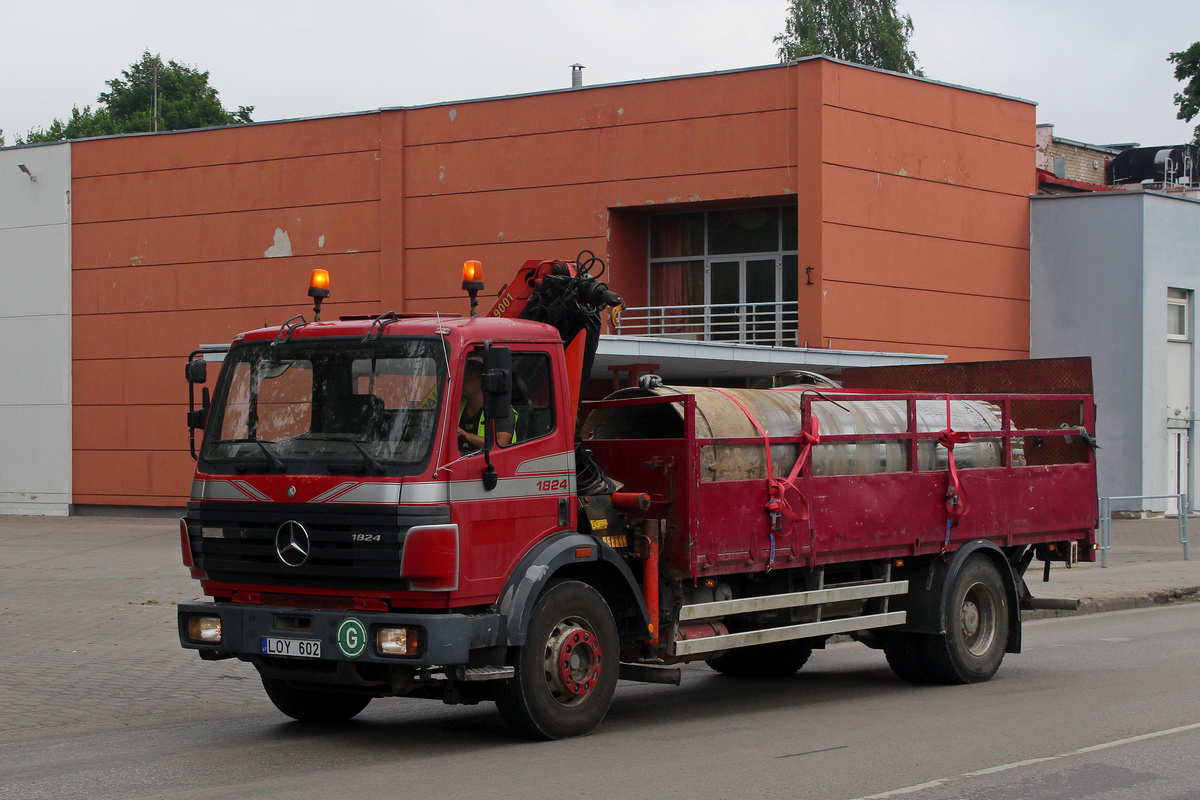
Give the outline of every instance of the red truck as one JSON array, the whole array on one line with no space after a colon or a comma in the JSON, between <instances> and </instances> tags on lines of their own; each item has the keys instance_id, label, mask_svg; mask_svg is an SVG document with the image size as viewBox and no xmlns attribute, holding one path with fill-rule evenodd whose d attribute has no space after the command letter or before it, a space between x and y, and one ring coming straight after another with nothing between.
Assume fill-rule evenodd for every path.
<instances>
[{"instance_id":1,"label":"red truck","mask_svg":"<svg viewBox=\"0 0 1200 800\"><path fill-rule=\"evenodd\" d=\"M819 378L770 390L663 386L652 376L599 402L581 402L605 311L622 302L602 281L599 261L585 252L575 262L527 261L487 316L477 316L478 263L463 269L471 317L411 313L319 320L329 276L314 274L315 317L240 334L226 351L211 397L203 350L188 358L189 421L198 468L180 530L183 560L210 600L179 605L179 641L208 661L233 657L253 663L271 700L284 714L308 722L346 721L378 696L426 697L453 703L495 702L507 723L534 739L585 735L601 723L621 679L678 684L681 663L701 660L727 676L766 677L791 675L833 635L847 635L881 651L897 675L910 682L965 683L991 679L1005 654L1021 651L1021 608L1070 606L1075 601L1034 599L1023 577L1031 562L1093 560L1096 507L1093 401L1087 359L846 370L841 385Z\"/></svg>"}]
</instances>

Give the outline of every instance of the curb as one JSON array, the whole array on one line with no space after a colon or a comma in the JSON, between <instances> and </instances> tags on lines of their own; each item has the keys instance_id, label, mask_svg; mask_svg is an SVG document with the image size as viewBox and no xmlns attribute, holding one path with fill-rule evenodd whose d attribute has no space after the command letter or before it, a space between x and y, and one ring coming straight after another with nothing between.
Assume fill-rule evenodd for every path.
<instances>
[{"instance_id":1,"label":"curb","mask_svg":"<svg viewBox=\"0 0 1200 800\"><path fill-rule=\"evenodd\" d=\"M1060 610L1028 610L1020 612L1022 621L1074 616L1115 611L1137 609L1186 602L1200 602L1200 586L1149 591L1145 593L1097 598L1083 598L1079 609L1074 611Z\"/></svg>"}]
</instances>

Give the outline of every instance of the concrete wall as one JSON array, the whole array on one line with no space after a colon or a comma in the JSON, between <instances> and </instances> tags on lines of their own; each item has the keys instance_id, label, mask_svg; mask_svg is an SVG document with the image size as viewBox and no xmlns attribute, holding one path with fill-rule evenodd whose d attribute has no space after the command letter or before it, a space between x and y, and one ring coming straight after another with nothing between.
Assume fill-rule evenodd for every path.
<instances>
[{"instance_id":1,"label":"concrete wall","mask_svg":"<svg viewBox=\"0 0 1200 800\"><path fill-rule=\"evenodd\" d=\"M1143 313L1142 292L1142 198L1138 195L1102 193L1035 197L1031 203L1031 357L1092 356L1097 409L1098 457L1098 480L1102 496L1141 494L1142 442Z\"/></svg>"},{"instance_id":2,"label":"concrete wall","mask_svg":"<svg viewBox=\"0 0 1200 800\"><path fill-rule=\"evenodd\" d=\"M801 341L843 349L950 354L953 359L1016 358L1028 355L1028 195L1033 192L1034 109L1033 104L817 58L791 65L275 124L77 142L74 146L75 416L75 503L177 506L189 484L181 361L197 343L229 341L236 332L311 312L305 292L312 267L330 268L333 284L327 314L429 310L466 311L459 266L467 257L482 260L490 294L528 258L571 258L587 247L608 260L607 280L634 306L645 304L648 279L647 227L650 214L729 206L795 204L799 227Z\"/></svg>"},{"instance_id":3,"label":"concrete wall","mask_svg":"<svg viewBox=\"0 0 1200 800\"><path fill-rule=\"evenodd\" d=\"M1200 201L1154 193L1137 193L1142 198L1144 279L1143 291L1144 325L1143 427L1144 433L1142 494L1160 494L1167 491L1168 404L1167 399L1167 288L1187 289L1192 291L1191 350L1191 399L1188 418L1171 420L1176 425L1190 424L1191 450L1196 453L1194 413L1197 388L1195 310L1196 297L1200 295ZM1196 469L1191 469L1188 493L1195 505Z\"/></svg>"},{"instance_id":4,"label":"concrete wall","mask_svg":"<svg viewBox=\"0 0 1200 800\"><path fill-rule=\"evenodd\" d=\"M821 296L820 336L807 335L802 322L800 340L831 341L836 348L948 354L951 361L1026 358L1029 353L1029 195L1036 192L1034 107L1031 103L823 60L808 62L820 70L820 138L800 141L801 155L811 147L821 161L821 256L812 286L800 285L802 321L806 294ZM801 217L801 248L806 239ZM812 188L800 182L802 195ZM801 249L800 266L808 264Z\"/></svg>"},{"instance_id":5,"label":"concrete wall","mask_svg":"<svg viewBox=\"0 0 1200 800\"><path fill-rule=\"evenodd\" d=\"M0 514L67 515L72 493L70 204L71 145L59 145L0 150L0 343L0 506ZM18 169L24 163L37 181Z\"/></svg>"},{"instance_id":6,"label":"concrete wall","mask_svg":"<svg viewBox=\"0 0 1200 800\"><path fill-rule=\"evenodd\" d=\"M378 312L380 297L380 114L161 135L106 138L74 143L74 503L120 505L181 505L194 467L187 451L187 388L182 371L183 360L199 343L228 342L239 332L281 322L296 314L312 315L307 289L312 268L327 268L333 275L332 315Z\"/></svg>"},{"instance_id":7,"label":"concrete wall","mask_svg":"<svg viewBox=\"0 0 1200 800\"><path fill-rule=\"evenodd\" d=\"M1097 406L1099 491L1102 496L1162 494L1166 483L1166 330L1167 287L1200 290L1200 202L1143 191L1034 197L1031 204L1031 356L1036 357L1092 355Z\"/></svg>"}]
</instances>

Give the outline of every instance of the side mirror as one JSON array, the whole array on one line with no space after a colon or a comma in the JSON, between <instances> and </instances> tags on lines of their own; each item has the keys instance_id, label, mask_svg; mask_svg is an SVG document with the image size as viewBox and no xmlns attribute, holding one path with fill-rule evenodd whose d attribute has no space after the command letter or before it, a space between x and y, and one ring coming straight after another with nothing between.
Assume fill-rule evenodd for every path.
<instances>
[{"instance_id":1,"label":"side mirror","mask_svg":"<svg viewBox=\"0 0 1200 800\"><path fill-rule=\"evenodd\" d=\"M210 397L208 387L202 387L201 404L200 408L192 408L187 413L187 424L190 429L203 429L206 423L210 405Z\"/></svg>"},{"instance_id":2,"label":"side mirror","mask_svg":"<svg viewBox=\"0 0 1200 800\"><path fill-rule=\"evenodd\" d=\"M187 361L185 368L185 375L186 379L189 384L203 384L207 382L207 362L202 358Z\"/></svg>"},{"instance_id":3,"label":"side mirror","mask_svg":"<svg viewBox=\"0 0 1200 800\"><path fill-rule=\"evenodd\" d=\"M200 351L194 351L185 365L185 377L189 386L188 409L186 419L189 430L189 450L193 460L197 459L195 440L195 430L203 430L206 424L210 406L210 395L208 386L202 386L200 407L195 406L195 389L196 385L207 383L207 363Z\"/></svg>"},{"instance_id":4,"label":"side mirror","mask_svg":"<svg viewBox=\"0 0 1200 800\"><path fill-rule=\"evenodd\" d=\"M486 491L493 491L498 484L498 476L489 456L494 446L494 423L490 420L505 419L511 416L512 388L512 357L510 348L492 346L490 342L485 342L483 370L481 386L485 396L484 403L484 415L490 422L485 426L484 441L484 455L486 467L482 475L483 486Z\"/></svg>"},{"instance_id":5,"label":"side mirror","mask_svg":"<svg viewBox=\"0 0 1200 800\"><path fill-rule=\"evenodd\" d=\"M485 395L485 416L492 419L506 419L511 416L512 394L512 361L511 350L506 347L495 347L485 346L484 369L481 381L481 387Z\"/></svg>"}]
</instances>

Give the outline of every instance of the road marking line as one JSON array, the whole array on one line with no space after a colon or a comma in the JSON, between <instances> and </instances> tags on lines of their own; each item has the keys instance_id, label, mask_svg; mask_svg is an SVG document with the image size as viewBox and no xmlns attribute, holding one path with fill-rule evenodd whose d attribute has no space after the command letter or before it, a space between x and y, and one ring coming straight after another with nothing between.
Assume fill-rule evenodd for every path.
<instances>
[{"instance_id":1,"label":"road marking line","mask_svg":"<svg viewBox=\"0 0 1200 800\"><path fill-rule=\"evenodd\" d=\"M1020 767L1058 759L1063 756L1039 757L988 768L968 773L964 773L961 777L971 777L988 775Z\"/></svg>"},{"instance_id":2,"label":"road marking line","mask_svg":"<svg viewBox=\"0 0 1200 800\"><path fill-rule=\"evenodd\" d=\"M882 800L882 799L915 792L925 789L937 787L952 779L938 779L925 783L893 790L878 794L858 798L855 800Z\"/></svg>"},{"instance_id":3,"label":"road marking line","mask_svg":"<svg viewBox=\"0 0 1200 800\"><path fill-rule=\"evenodd\" d=\"M1192 724L1136 736L1101 744L1091 746L1063 754L1062 757L1084 754L1138 742L1182 732L1200 729L1200 723Z\"/></svg>"},{"instance_id":4,"label":"road marking line","mask_svg":"<svg viewBox=\"0 0 1200 800\"><path fill-rule=\"evenodd\" d=\"M1200 730L1200 723L1185 725L1125 738L1082 748L1057 755L1027 759L954 776L933 780L928 782L861 797L853 800L880 800L916 792L967 778L985 776L1021 767L1082 755L1188 731Z\"/></svg>"}]
</instances>

